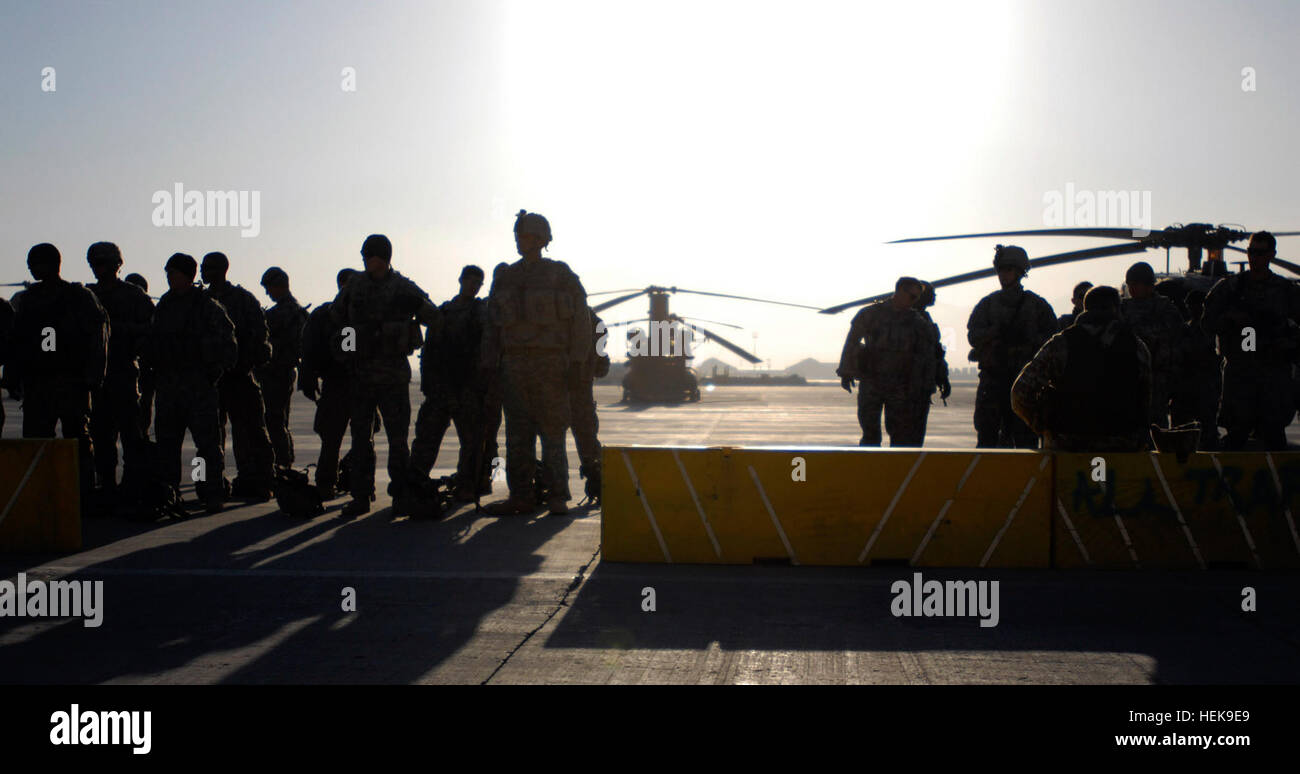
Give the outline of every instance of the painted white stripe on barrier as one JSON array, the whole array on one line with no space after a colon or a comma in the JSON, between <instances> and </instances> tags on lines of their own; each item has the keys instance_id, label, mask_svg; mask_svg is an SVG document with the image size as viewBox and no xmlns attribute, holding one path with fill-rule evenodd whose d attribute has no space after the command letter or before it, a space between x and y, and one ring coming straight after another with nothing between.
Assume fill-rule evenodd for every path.
<instances>
[{"instance_id":1,"label":"painted white stripe on barrier","mask_svg":"<svg viewBox=\"0 0 1300 774\"><path fill-rule=\"evenodd\" d=\"M1129 535L1118 512L1115 512L1114 517L1123 540L1130 554L1136 568L1140 569L1141 565Z\"/></svg>"},{"instance_id":2,"label":"painted white stripe on barrier","mask_svg":"<svg viewBox=\"0 0 1300 774\"><path fill-rule=\"evenodd\" d=\"M1008 515L1006 520L1001 528L995 535L980 563L980 567L986 566L1001 539L1010 526L1015 516L1019 511L1036 482L1038 475L1034 474L1029 479L1022 493ZM1040 474L1051 460L1052 454L1043 454L1038 470Z\"/></svg>"},{"instance_id":3,"label":"painted white stripe on barrier","mask_svg":"<svg viewBox=\"0 0 1300 774\"><path fill-rule=\"evenodd\" d=\"M663 554L666 562L672 563L671 556L655 519L644 492L635 473L626 451L620 452L633 483Z\"/></svg>"},{"instance_id":4,"label":"painted white stripe on barrier","mask_svg":"<svg viewBox=\"0 0 1300 774\"><path fill-rule=\"evenodd\" d=\"M793 565L799 564L793 548L787 537L785 532L767 497L755 470L751 464L748 469L762 501L770 516L773 523Z\"/></svg>"},{"instance_id":5,"label":"painted white stripe on barrier","mask_svg":"<svg viewBox=\"0 0 1300 774\"><path fill-rule=\"evenodd\" d=\"M910 561L911 565L916 565L922 553L941 522L944 516L955 500L956 496L969 478L981 456L980 454L975 454L959 482L952 498L948 499L942 507L921 541Z\"/></svg>"},{"instance_id":6,"label":"painted white stripe on barrier","mask_svg":"<svg viewBox=\"0 0 1300 774\"><path fill-rule=\"evenodd\" d=\"M1255 561L1256 568L1260 568L1261 564L1255 544L1247 526L1243 515L1237 507L1236 503L1230 495L1228 501L1235 515L1242 530L1247 544L1251 551ZM1224 488L1226 494L1228 491L1222 468L1217 455L1211 455L1212 460L1220 479L1221 484ZM1202 563L1202 569L1204 569L1204 564Z\"/></svg>"},{"instance_id":7,"label":"painted white stripe on barrier","mask_svg":"<svg viewBox=\"0 0 1300 774\"><path fill-rule=\"evenodd\" d=\"M3 524L8 515L33 474L48 445L49 441L45 441L38 447L37 451L28 467L2 512L0 512L0 524Z\"/></svg>"},{"instance_id":8,"label":"painted white stripe on barrier","mask_svg":"<svg viewBox=\"0 0 1300 774\"><path fill-rule=\"evenodd\" d=\"M1270 469L1279 496L1279 500L1282 504L1285 517L1293 538L1293 543L1296 547L1297 553L1300 553L1300 534L1297 533L1297 529L1290 509L1285 501L1282 487L1279 476L1272 457L1270 453L1266 453L1266 459Z\"/></svg>"},{"instance_id":9,"label":"painted white stripe on barrier","mask_svg":"<svg viewBox=\"0 0 1300 774\"><path fill-rule=\"evenodd\" d=\"M687 487L689 493L699 515L703 526L708 536L717 557L721 558L720 546L698 498L697 494L680 458L677 449L672 449L672 455L675 462Z\"/></svg>"},{"instance_id":10,"label":"painted white stripe on barrier","mask_svg":"<svg viewBox=\"0 0 1300 774\"><path fill-rule=\"evenodd\" d=\"M1058 497L1056 502L1059 512L1075 542L1086 564L1091 564L1091 560L1087 551L1061 500Z\"/></svg>"},{"instance_id":11,"label":"painted white stripe on barrier","mask_svg":"<svg viewBox=\"0 0 1300 774\"><path fill-rule=\"evenodd\" d=\"M927 452L921 452L900 485L893 498L869 538L858 558L859 565L864 562L870 550L916 472L927 455Z\"/></svg>"}]
</instances>

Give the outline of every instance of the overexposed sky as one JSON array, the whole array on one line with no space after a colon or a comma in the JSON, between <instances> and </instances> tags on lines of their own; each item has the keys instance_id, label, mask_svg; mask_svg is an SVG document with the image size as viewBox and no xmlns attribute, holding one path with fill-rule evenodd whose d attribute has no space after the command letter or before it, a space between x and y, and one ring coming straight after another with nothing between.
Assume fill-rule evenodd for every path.
<instances>
[{"instance_id":1,"label":"overexposed sky","mask_svg":"<svg viewBox=\"0 0 1300 774\"><path fill-rule=\"evenodd\" d=\"M988 266L996 239L886 246L886 240L923 235L1044 227L1045 195L1053 191L1150 191L1153 228L1194 220L1282 230L1300 229L1300 155L1292 149L1300 115L1300 7L1293 3L1157 2L820 3L816 2L264 2L260 3L4 2L0 6L0 281L25 280L25 253L37 241L57 244L69 279L90 280L84 249L98 239L118 242L128 265L161 289L163 260L173 252L225 251L232 259L232 279L255 291L266 266L282 266L303 303L328 300L338 268L359 265L359 244L369 232L387 233L395 245L394 265L440 301L454 294L460 266L514 260L512 214L521 207L544 213L555 231L550 256L569 262L589 292L661 284L826 306L889 290L901 273L932 279ZM836 359L850 317L678 294L672 311L745 326L726 334L781 367L805 357ZM187 190L260 191L260 234L245 239L238 228L155 227L152 196L178 183ZM1132 259L1127 256L1034 271L1026 283L1065 313L1071 286L1080 279L1118 284ZM965 367L964 327L971 306L997 284L993 279L941 291L934 317L949 334L950 365ZM1022 239L1031 256L1112 242L1081 239ZM638 299L603 314L610 322L642 316L646 305ZM1280 254L1296 259L1300 239L1283 239ZM356 91L342 90L343 68L355 68ZM45 67L55 69L56 90L41 90ZM1254 91L1242 90L1246 67L1254 68ZM698 353L738 360L707 344ZM1164 254L1145 256L1163 270Z\"/></svg>"}]
</instances>

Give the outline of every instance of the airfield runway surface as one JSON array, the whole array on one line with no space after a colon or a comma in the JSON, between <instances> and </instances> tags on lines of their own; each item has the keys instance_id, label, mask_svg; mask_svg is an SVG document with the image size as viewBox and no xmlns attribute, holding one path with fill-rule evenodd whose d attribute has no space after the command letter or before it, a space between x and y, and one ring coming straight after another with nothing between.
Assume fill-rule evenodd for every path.
<instances>
[{"instance_id":1,"label":"airfield runway surface","mask_svg":"<svg viewBox=\"0 0 1300 774\"><path fill-rule=\"evenodd\" d=\"M1300 683L1300 579L1296 574L1217 571L1200 573L926 570L925 579L998 580L1001 588L999 625L982 629L975 618L895 618L890 612L892 582L912 578L910 568L650 566L601 562L599 510L574 510L570 515L496 518L474 514L472 504L435 523L392 518L382 493L370 514L348 522L338 517L343 498L311 521L290 519L272 503L232 506L222 514L144 525L109 518L86 521L84 551L65 556L0 555L0 580L73 578L104 581L103 626L87 629L79 619L0 618L0 683ZM854 445L858 438L854 399L832 384L804 387L718 387L696 405L619 406L617 387L597 387L602 439L610 444L727 445ZM927 447L972 447L973 383L957 384L949 406L932 410ZM315 460L319 446L310 428L312 405L297 394L291 420L299 467ZM448 474L457 452L453 431L444 444L435 475ZM17 437L21 422L16 403L8 399L5 438ZM1248 585L1258 594L1258 612L1241 612L1241 592ZM379 492L384 492L386 443L379 441ZM655 589L656 611L642 611L643 588ZM570 437L571 490L582 490ZM341 610L348 589L355 594L356 613ZM413 417L421 396L412 389Z\"/></svg>"}]
</instances>

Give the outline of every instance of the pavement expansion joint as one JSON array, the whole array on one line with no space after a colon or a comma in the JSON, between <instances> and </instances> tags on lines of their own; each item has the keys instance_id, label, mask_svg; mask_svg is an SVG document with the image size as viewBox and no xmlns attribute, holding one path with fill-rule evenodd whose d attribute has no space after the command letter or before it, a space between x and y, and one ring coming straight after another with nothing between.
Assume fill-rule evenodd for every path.
<instances>
[{"instance_id":1,"label":"pavement expansion joint","mask_svg":"<svg viewBox=\"0 0 1300 774\"><path fill-rule=\"evenodd\" d=\"M567 606L567 600L572 593L581 587L587 576L587 571L596 560L601 550L599 544L595 551L583 566L579 568L573 579L556 604L543 621L525 635L520 642L510 650L494 670L479 685L486 685L504 668L509 661L530 639L547 625L561 609Z\"/></svg>"}]
</instances>

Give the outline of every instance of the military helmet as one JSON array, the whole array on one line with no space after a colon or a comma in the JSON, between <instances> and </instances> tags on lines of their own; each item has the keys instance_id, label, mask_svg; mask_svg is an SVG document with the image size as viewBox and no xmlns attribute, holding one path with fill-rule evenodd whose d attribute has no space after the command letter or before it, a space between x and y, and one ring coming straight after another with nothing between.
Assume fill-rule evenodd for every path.
<instances>
[{"instance_id":1,"label":"military helmet","mask_svg":"<svg viewBox=\"0 0 1300 774\"><path fill-rule=\"evenodd\" d=\"M1012 245L997 245L995 249L995 257L993 263L994 269L1000 269L1005 266L1018 268L1022 276L1027 274L1030 267L1028 255L1023 248Z\"/></svg>"},{"instance_id":2,"label":"military helmet","mask_svg":"<svg viewBox=\"0 0 1300 774\"><path fill-rule=\"evenodd\" d=\"M125 282L135 285L143 291L148 292L148 282L143 276L137 273L129 273L124 279Z\"/></svg>"},{"instance_id":3,"label":"military helmet","mask_svg":"<svg viewBox=\"0 0 1300 774\"><path fill-rule=\"evenodd\" d=\"M517 215L514 228L515 233L522 234L530 233L541 237L548 242L552 239L549 223L545 217L537 213L531 213L521 209Z\"/></svg>"},{"instance_id":4,"label":"military helmet","mask_svg":"<svg viewBox=\"0 0 1300 774\"><path fill-rule=\"evenodd\" d=\"M123 261L119 248L116 244L109 242L96 242L87 249L87 263L93 267L104 263L121 266Z\"/></svg>"}]
</instances>

